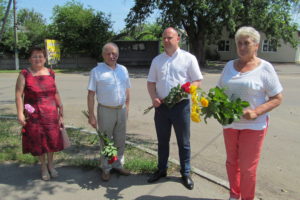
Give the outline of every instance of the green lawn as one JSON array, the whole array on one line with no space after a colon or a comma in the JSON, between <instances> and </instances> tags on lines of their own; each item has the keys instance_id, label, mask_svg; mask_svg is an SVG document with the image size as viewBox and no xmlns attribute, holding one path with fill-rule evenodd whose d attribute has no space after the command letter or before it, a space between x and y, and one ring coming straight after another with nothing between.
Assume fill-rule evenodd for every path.
<instances>
[{"instance_id":1,"label":"green lawn","mask_svg":"<svg viewBox=\"0 0 300 200\"><path fill-rule=\"evenodd\" d=\"M0 73L18 73L21 71L19 70L0 70Z\"/></svg>"}]
</instances>

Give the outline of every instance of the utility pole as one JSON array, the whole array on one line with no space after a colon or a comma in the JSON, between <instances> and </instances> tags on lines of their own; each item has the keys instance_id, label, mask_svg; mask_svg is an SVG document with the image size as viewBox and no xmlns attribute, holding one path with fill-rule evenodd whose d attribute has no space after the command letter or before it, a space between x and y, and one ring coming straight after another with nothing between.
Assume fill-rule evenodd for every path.
<instances>
[{"instance_id":1,"label":"utility pole","mask_svg":"<svg viewBox=\"0 0 300 200\"><path fill-rule=\"evenodd\" d=\"M4 18L3 17L3 22L0 34L0 43L1 41L4 33L6 21L8 16L12 0L10 0L8 3Z\"/></svg>"},{"instance_id":2,"label":"utility pole","mask_svg":"<svg viewBox=\"0 0 300 200\"><path fill-rule=\"evenodd\" d=\"M14 22L14 37L15 41L14 43L15 59L15 69L18 70L19 70L19 62L18 47L18 42L17 27L17 21L16 6L16 0L14 0L13 2L13 6Z\"/></svg>"}]
</instances>

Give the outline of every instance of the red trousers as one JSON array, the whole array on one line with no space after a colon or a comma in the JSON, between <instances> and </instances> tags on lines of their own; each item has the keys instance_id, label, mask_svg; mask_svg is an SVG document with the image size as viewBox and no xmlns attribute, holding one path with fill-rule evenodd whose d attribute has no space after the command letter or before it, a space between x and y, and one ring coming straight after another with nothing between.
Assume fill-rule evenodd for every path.
<instances>
[{"instance_id":1,"label":"red trousers","mask_svg":"<svg viewBox=\"0 0 300 200\"><path fill-rule=\"evenodd\" d=\"M227 174L230 186L230 197L239 199L241 197L242 200L253 200L255 196L256 176L256 172L259 160L263 142L268 128L261 130L256 130L246 129L240 130L228 128L223 130L225 145L227 156L226 164Z\"/></svg>"}]
</instances>

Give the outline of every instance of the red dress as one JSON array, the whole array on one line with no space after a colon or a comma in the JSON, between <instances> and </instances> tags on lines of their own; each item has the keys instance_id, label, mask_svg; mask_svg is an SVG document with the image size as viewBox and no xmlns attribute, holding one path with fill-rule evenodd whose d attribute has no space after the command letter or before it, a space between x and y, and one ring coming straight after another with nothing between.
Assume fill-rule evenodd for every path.
<instances>
[{"instance_id":1,"label":"red dress","mask_svg":"<svg viewBox=\"0 0 300 200\"><path fill-rule=\"evenodd\" d=\"M23 69L21 72L25 78L24 99L24 105L29 104L34 107L35 111L31 114L27 114L25 110L26 122L27 122L22 132L23 153L30 153L35 156L38 156L48 152L55 152L63 150L63 144L62 137L60 132L59 123L59 117L55 95L57 90L55 83L55 76L54 71L49 69L50 75L33 76L31 72L27 69Z\"/></svg>"}]
</instances>

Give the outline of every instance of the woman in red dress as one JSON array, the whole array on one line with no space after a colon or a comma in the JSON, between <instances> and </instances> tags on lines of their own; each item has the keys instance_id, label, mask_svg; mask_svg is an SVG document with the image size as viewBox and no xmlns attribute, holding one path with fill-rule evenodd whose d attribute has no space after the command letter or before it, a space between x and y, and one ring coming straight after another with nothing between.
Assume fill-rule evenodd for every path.
<instances>
[{"instance_id":1,"label":"woman in red dress","mask_svg":"<svg viewBox=\"0 0 300 200\"><path fill-rule=\"evenodd\" d=\"M19 123L23 126L22 133L22 141L23 153L30 153L35 156L38 156L41 163L41 176L43 180L48 180L52 177L56 177L58 174L54 167L53 160L53 156L54 152L63 150L63 142L60 130L60 126L63 120L63 109L60 97L55 82L55 75L53 71L45 67L46 57L45 49L36 47L30 50L30 56L29 60L31 64L29 68L21 70L17 80L15 93L16 97L16 103L18 119ZM31 105L34 109L29 113L23 106L27 104ZM46 160L46 154L47 156L47 163Z\"/></svg>"}]
</instances>

